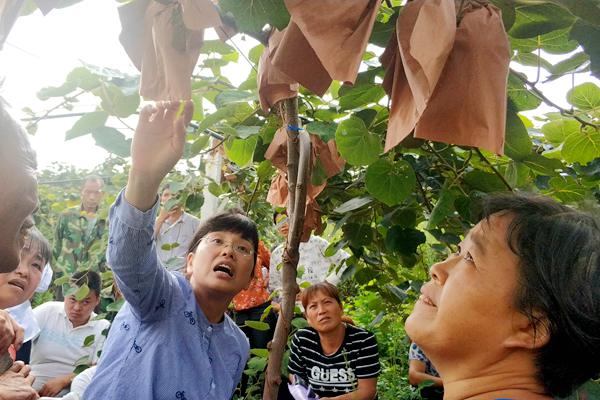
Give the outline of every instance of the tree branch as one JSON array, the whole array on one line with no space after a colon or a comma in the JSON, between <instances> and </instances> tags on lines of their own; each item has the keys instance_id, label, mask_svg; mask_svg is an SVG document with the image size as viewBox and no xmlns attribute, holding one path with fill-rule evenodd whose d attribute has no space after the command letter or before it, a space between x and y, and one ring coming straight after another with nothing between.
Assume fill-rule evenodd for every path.
<instances>
[{"instance_id":1,"label":"tree branch","mask_svg":"<svg viewBox=\"0 0 600 400\"><path fill-rule=\"evenodd\" d=\"M482 153L478 148L475 148L475 150L482 161L484 161L492 170L494 174L500 178L509 191L514 191L510 184L506 181L505 177L501 174Z\"/></svg>"},{"instance_id":2,"label":"tree branch","mask_svg":"<svg viewBox=\"0 0 600 400\"><path fill-rule=\"evenodd\" d=\"M530 91L537 97L544 102L550 106L557 109L563 116L567 116L572 118L579 122L583 126L588 126L593 128L596 130L600 129L600 125L589 122L584 120L575 114L574 110L568 110L561 107L549 99L536 87L534 82L529 81L520 73L511 69L511 72L529 87Z\"/></svg>"}]
</instances>

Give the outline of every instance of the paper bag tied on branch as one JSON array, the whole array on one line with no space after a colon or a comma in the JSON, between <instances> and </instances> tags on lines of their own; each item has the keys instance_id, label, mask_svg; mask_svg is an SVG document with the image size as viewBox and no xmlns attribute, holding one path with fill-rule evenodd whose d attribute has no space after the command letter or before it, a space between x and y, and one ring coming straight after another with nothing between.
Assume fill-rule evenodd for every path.
<instances>
[{"instance_id":1,"label":"paper bag tied on branch","mask_svg":"<svg viewBox=\"0 0 600 400\"><path fill-rule=\"evenodd\" d=\"M491 5L467 0L459 16L461 21L454 34L449 24L452 2L433 0L417 0L407 5L398 20L396 35L390 42L381 58L382 62L387 68L384 86L393 101L386 141L386 151L395 146L414 130L415 137L447 143L485 148L499 154L503 153L506 106L506 83L510 56L508 41L498 9ZM445 48L424 58L424 50L433 39L425 29L412 29L408 48L413 59L406 56L406 32L411 21L418 21L422 13L442 13L446 15L442 20L447 22L445 32L453 38L450 42L450 52ZM422 43L419 50L421 56L416 56L416 43ZM439 7L425 7L438 1ZM415 19L414 14L417 7L420 15ZM420 65L422 70L414 69L414 65ZM427 19L435 18L430 15Z\"/></svg>"},{"instance_id":2,"label":"paper bag tied on branch","mask_svg":"<svg viewBox=\"0 0 600 400\"><path fill-rule=\"evenodd\" d=\"M272 64L289 77L320 96L324 94L334 79L354 84L362 57L372 30L379 5L379 0L284 0L291 17L289 25L283 32L283 36L277 50L270 54Z\"/></svg>"},{"instance_id":3,"label":"paper bag tied on branch","mask_svg":"<svg viewBox=\"0 0 600 400\"><path fill-rule=\"evenodd\" d=\"M274 30L269 38L268 46L264 51L259 60L257 79L260 103L262 108L265 113L279 101L297 96L298 92L298 83L282 72L276 67L272 65L271 54L276 51L283 36L282 31Z\"/></svg>"},{"instance_id":4,"label":"paper bag tied on branch","mask_svg":"<svg viewBox=\"0 0 600 400\"><path fill-rule=\"evenodd\" d=\"M276 206L281 207L287 206L288 196L287 165L287 134L286 130L283 126L276 133L270 145L265 153L265 158L270 160L274 166L278 169L278 173L273 179L267 197L267 201ZM334 140L325 143L317 135L310 135L311 143L311 158L310 165L314 168L318 161L328 179L344 170L345 161L340 157ZM310 236L312 230L319 231L321 225L319 208L315 198L323 191L327 183L326 181L319 185L307 184L307 192L306 213L302 238L301 241L306 241Z\"/></svg>"},{"instance_id":5,"label":"paper bag tied on branch","mask_svg":"<svg viewBox=\"0 0 600 400\"><path fill-rule=\"evenodd\" d=\"M137 0L118 8L122 27L120 40L131 60L141 73L140 94L147 99L158 100L186 100L191 98L191 86L190 79L198 59L203 40L204 29L210 27L219 27L222 23L216 8L210 0L173 0L171 1Z\"/></svg>"}]
</instances>

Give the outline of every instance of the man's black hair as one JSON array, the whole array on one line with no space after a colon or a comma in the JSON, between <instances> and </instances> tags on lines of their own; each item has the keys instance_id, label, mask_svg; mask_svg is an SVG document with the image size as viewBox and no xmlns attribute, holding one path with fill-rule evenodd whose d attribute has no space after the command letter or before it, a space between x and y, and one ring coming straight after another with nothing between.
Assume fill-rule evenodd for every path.
<instances>
[{"instance_id":1,"label":"man's black hair","mask_svg":"<svg viewBox=\"0 0 600 400\"><path fill-rule=\"evenodd\" d=\"M221 231L239 233L243 239L253 242L254 254L254 266L256 262L258 251L259 236L256 224L239 209L232 209L216 215L208 219L201 224L195 234L188 248L188 254L194 252L198 246L202 238L209 233Z\"/></svg>"},{"instance_id":2,"label":"man's black hair","mask_svg":"<svg viewBox=\"0 0 600 400\"><path fill-rule=\"evenodd\" d=\"M538 378L550 395L564 397L589 379L598 377L600 373L600 222L597 218L562 205L547 197L507 194L488 197L483 203L483 217L487 218L494 213L506 213L513 218L507 230L507 241L511 249L519 258L519 276L515 301L515 307L528 317L538 332L545 328L549 334L549 342L538 350L535 361L539 374Z\"/></svg>"},{"instance_id":3,"label":"man's black hair","mask_svg":"<svg viewBox=\"0 0 600 400\"><path fill-rule=\"evenodd\" d=\"M72 285L80 287L86 284L90 290L95 292L99 297L102 287L102 282L101 277L98 272L90 270L84 271L79 271L73 274L70 280Z\"/></svg>"}]
</instances>

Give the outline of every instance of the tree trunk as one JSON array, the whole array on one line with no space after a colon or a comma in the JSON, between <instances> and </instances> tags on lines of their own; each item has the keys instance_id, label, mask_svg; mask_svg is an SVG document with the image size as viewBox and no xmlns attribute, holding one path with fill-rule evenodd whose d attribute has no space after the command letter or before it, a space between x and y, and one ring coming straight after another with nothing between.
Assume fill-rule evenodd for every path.
<instances>
[{"instance_id":1,"label":"tree trunk","mask_svg":"<svg viewBox=\"0 0 600 400\"><path fill-rule=\"evenodd\" d=\"M288 172L288 208L289 230L283 255L281 308L270 350L263 394L263 400L276 400L281 378L281 365L294 311L296 295L299 289L296 280L296 272L299 256L298 248L303 229L306 205L307 183L310 178L310 140L307 133L299 128L298 107L297 98L284 100L288 140L287 162Z\"/></svg>"}]
</instances>

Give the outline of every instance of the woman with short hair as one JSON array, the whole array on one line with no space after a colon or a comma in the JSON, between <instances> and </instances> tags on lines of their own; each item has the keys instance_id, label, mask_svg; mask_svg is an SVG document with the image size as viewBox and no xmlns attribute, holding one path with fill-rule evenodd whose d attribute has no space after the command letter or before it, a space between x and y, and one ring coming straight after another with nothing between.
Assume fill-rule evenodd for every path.
<instances>
[{"instance_id":1,"label":"woman with short hair","mask_svg":"<svg viewBox=\"0 0 600 400\"><path fill-rule=\"evenodd\" d=\"M327 281L310 286L302 292L301 299L310 328L298 330L293 338L288 369L291 380L296 375L309 384L313 390L322 399L349 400L372 400L377 398L377 377L380 372L379 357L376 340L373 334L363 329L344 322L343 308L338 289Z\"/></svg>"}]
</instances>

